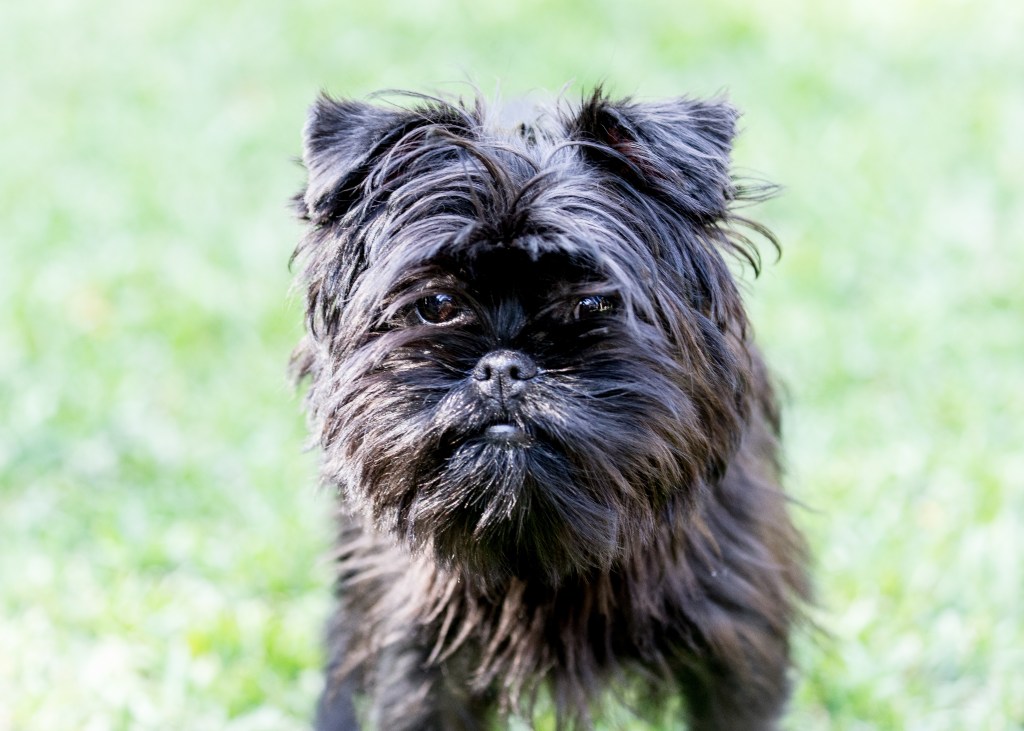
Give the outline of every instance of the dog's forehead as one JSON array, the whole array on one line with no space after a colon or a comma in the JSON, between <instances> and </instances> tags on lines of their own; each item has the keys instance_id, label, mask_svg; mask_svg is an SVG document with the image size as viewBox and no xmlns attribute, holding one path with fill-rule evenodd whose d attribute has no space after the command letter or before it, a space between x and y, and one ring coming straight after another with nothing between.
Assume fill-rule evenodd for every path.
<instances>
[{"instance_id":1,"label":"dog's forehead","mask_svg":"<svg viewBox=\"0 0 1024 731\"><path fill-rule=\"evenodd\" d=\"M612 212L597 213L606 203L595 196L598 183L569 177L564 162L535 163L508 146L490 145L482 138L474 149L474 155L442 161L420 178L407 178L387 209L367 227L368 259L371 266L384 259L401 260L407 265L456 261L460 267L473 266L488 270L490 261L518 262L516 269L543 260L549 268L553 262L563 262L566 268L601 270L609 252L622 247L622 231L608 225L612 220L621 227L623 216L615 217ZM524 126L521 130L503 130L499 133L522 137L533 133ZM535 147L535 142L519 139L516 146Z\"/></svg>"},{"instance_id":2,"label":"dog's forehead","mask_svg":"<svg viewBox=\"0 0 1024 731\"><path fill-rule=\"evenodd\" d=\"M490 250L471 257L457 256L445 262L442 266L451 270L456 277L470 285L481 286L492 290L557 289L567 284L573 284L599 279L600 275L593 267L584 261L561 252L550 252L535 258L521 248L505 247Z\"/></svg>"},{"instance_id":3,"label":"dog's forehead","mask_svg":"<svg viewBox=\"0 0 1024 731\"><path fill-rule=\"evenodd\" d=\"M432 289L459 291L480 301L514 299L524 303L550 301L582 289L608 289L606 279L593 269L569 257L554 252L534 259L520 249L504 248L471 257L440 257L404 274L389 287L394 295Z\"/></svg>"},{"instance_id":4,"label":"dog's forehead","mask_svg":"<svg viewBox=\"0 0 1024 731\"><path fill-rule=\"evenodd\" d=\"M474 280L517 276L525 282L554 271L564 279L620 281L633 276L649 279L654 271L650 226L641 223L609 176L585 157L570 138L556 108L528 99L484 109L473 126L453 131L440 125L407 134L392 153L378 162L379 173L369 179L379 193L371 202L387 201L385 205L360 210L372 212L362 234L367 264L391 282L400 282L410 269L439 264L460 272L472 272Z\"/></svg>"}]
</instances>

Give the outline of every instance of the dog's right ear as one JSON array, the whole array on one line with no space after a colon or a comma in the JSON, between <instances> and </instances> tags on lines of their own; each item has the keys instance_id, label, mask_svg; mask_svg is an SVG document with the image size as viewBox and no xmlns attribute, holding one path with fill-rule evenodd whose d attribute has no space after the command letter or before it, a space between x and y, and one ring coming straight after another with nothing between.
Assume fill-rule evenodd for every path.
<instances>
[{"instance_id":1,"label":"dog's right ear","mask_svg":"<svg viewBox=\"0 0 1024 731\"><path fill-rule=\"evenodd\" d=\"M416 115L405 110L384 108L353 100L336 100L323 93L309 110L303 133L303 163L309 173L306 189L295 200L300 217L318 225L342 217L362 194L361 188L375 159L402 136L417 119Z\"/></svg>"}]
</instances>

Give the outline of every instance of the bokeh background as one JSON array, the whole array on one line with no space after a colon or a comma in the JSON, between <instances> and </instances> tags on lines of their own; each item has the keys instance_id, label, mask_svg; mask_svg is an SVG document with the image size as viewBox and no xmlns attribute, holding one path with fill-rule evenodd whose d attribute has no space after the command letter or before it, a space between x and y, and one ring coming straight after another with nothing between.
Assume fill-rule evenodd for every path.
<instances>
[{"instance_id":1,"label":"bokeh background","mask_svg":"<svg viewBox=\"0 0 1024 731\"><path fill-rule=\"evenodd\" d=\"M328 606L329 497L315 488L315 458L304 452L299 397L284 376L289 350L300 334L300 300L289 288L288 256L300 233L285 205L304 177L296 164L305 109L319 89L359 97L383 86L464 93L466 79L508 97L572 83L570 97L603 80L612 92L647 97L726 92L745 112L736 165L784 184L783 194L758 212L781 239L784 255L748 287L755 328L786 387L787 458L792 492L804 503L797 516L814 545L822 633L805 633L798 644L802 676L786 723L789 729L1024 729L1024 26L1020 0L936 0L647 2L454 2L33 0L0 4L0 727L21 729L305 729L319 684L319 631Z\"/></svg>"}]
</instances>

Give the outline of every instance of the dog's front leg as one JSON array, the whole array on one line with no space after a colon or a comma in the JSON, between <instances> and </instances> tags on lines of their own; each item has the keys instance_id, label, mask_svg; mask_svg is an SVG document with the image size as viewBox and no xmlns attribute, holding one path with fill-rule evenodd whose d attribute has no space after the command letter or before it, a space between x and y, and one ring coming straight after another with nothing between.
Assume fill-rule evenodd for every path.
<instances>
[{"instance_id":1,"label":"dog's front leg","mask_svg":"<svg viewBox=\"0 0 1024 731\"><path fill-rule=\"evenodd\" d=\"M485 697L469 693L468 680L452 669L428 662L426 650L412 642L392 644L382 651L377 664L371 714L371 728L383 731L483 731L489 712L489 705Z\"/></svg>"}]
</instances>

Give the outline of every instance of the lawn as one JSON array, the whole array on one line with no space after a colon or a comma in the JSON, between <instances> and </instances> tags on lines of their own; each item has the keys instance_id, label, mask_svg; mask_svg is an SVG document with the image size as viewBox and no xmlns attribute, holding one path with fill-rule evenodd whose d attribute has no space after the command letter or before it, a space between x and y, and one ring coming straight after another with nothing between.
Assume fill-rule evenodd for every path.
<instances>
[{"instance_id":1,"label":"lawn","mask_svg":"<svg viewBox=\"0 0 1024 731\"><path fill-rule=\"evenodd\" d=\"M315 456L304 452L300 398L284 377L289 350L301 333L301 308L286 263L300 232L285 204L303 181L296 157L305 108L320 88L355 96L383 87L464 91L467 78L506 97L573 82L572 96L602 80L615 93L654 96L726 92L745 113L735 164L783 184L783 193L758 211L782 242L783 256L747 287L755 327L786 389L786 446L790 489L804 505L797 517L813 543L819 601L813 615L825 632L801 635L799 685L786 723L789 729L1024 729L1024 144L1024 5L1018 1L716 2L414 2L36 0L0 8L0 731L169 729L255 731L305 728L319 685L319 634L328 606L329 497L315 488Z\"/></svg>"}]
</instances>

